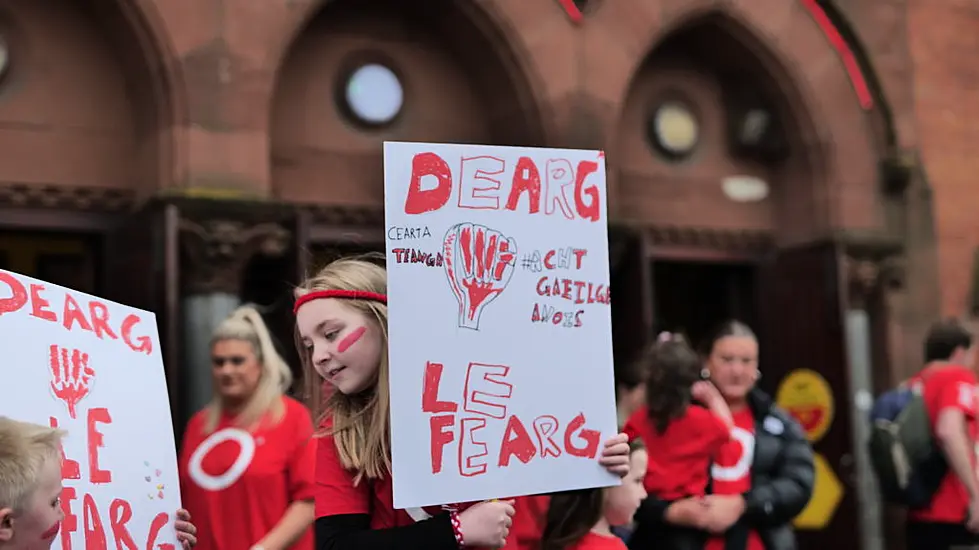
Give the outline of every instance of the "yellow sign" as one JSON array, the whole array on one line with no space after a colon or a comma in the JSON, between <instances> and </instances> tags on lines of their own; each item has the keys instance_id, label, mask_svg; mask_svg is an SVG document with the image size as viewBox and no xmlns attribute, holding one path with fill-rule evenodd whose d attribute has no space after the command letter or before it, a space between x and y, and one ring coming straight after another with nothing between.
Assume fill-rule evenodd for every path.
<instances>
[{"instance_id":1,"label":"yellow sign","mask_svg":"<svg viewBox=\"0 0 979 550\"><path fill-rule=\"evenodd\" d=\"M800 423L810 442L815 442L823 437L831 425L834 414L834 401L832 391L826 380L820 375L814 371L806 369L799 369L789 373L782 381L777 391L776 398L777 404L791 414Z\"/></svg>"},{"instance_id":2,"label":"yellow sign","mask_svg":"<svg viewBox=\"0 0 979 550\"><path fill-rule=\"evenodd\" d=\"M823 529L831 520L843 496L843 486L830 465L821 454L816 453L814 457L815 475L815 483L813 493L806 507L794 520L795 527L799 529L816 530Z\"/></svg>"}]
</instances>

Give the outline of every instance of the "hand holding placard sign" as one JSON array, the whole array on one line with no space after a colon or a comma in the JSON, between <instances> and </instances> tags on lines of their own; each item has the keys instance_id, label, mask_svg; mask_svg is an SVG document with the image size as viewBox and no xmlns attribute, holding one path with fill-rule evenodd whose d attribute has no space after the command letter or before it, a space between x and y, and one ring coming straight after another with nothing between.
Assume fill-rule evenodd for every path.
<instances>
[{"instance_id":1,"label":"hand holding placard sign","mask_svg":"<svg viewBox=\"0 0 979 550\"><path fill-rule=\"evenodd\" d=\"M60 548L148 548L172 550L179 546L173 526L175 512L180 506L175 450L165 379L153 313L133 309L0 269L0 340L6 353L0 367L0 374L6 382L0 386L0 415L68 430L63 446L61 506L65 516L60 529Z\"/></svg>"},{"instance_id":2,"label":"hand holding placard sign","mask_svg":"<svg viewBox=\"0 0 979 550\"><path fill-rule=\"evenodd\" d=\"M608 250L605 210L604 158L601 152L413 143L385 143L385 187L388 263L389 344L394 502L399 509L616 484L617 479L598 464L602 441L615 433L616 423L612 369Z\"/></svg>"}]
</instances>

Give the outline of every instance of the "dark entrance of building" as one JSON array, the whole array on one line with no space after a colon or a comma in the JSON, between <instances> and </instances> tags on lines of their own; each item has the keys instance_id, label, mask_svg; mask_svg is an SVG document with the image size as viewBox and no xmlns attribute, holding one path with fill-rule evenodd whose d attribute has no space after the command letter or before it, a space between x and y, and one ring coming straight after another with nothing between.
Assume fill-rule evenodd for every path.
<instances>
[{"instance_id":1,"label":"dark entrance of building","mask_svg":"<svg viewBox=\"0 0 979 550\"><path fill-rule=\"evenodd\" d=\"M757 327L758 315L756 267L752 264L661 260L653 260L651 264L653 309L653 328L656 333L665 330L682 333L695 346L700 347L720 323L732 319L743 321L753 327Z\"/></svg>"}]
</instances>

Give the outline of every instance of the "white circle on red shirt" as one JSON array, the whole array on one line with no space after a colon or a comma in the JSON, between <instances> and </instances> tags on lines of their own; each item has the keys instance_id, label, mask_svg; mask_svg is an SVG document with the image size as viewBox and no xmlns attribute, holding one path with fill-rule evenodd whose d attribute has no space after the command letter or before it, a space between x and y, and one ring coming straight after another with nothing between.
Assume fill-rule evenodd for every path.
<instances>
[{"instance_id":1,"label":"white circle on red shirt","mask_svg":"<svg viewBox=\"0 0 979 550\"><path fill-rule=\"evenodd\" d=\"M220 491L234 484L249 467L255 454L256 444L251 434L246 431L236 428L225 428L210 435L196 448L190 458L188 468L191 479L198 485L204 489L212 491ZM209 452L219 445L228 441L233 441L239 443L239 454L231 466L223 473L219 475L212 475L204 471L202 467L203 460Z\"/></svg>"},{"instance_id":2,"label":"white circle on red shirt","mask_svg":"<svg viewBox=\"0 0 979 550\"><path fill-rule=\"evenodd\" d=\"M741 451L740 456L733 466L725 466L714 463L711 468L711 477L715 480L725 482L732 482L740 480L749 474L753 459L755 440L754 434L740 427L735 426L731 432L732 438L739 443Z\"/></svg>"}]
</instances>

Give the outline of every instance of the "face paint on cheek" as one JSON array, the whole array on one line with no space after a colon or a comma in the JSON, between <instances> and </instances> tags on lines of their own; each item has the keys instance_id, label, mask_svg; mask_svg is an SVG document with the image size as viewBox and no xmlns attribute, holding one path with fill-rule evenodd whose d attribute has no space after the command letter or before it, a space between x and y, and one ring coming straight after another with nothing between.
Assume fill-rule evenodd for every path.
<instances>
[{"instance_id":1,"label":"face paint on cheek","mask_svg":"<svg viewBox=\"0 0 979 550\"><path fill-rule=\"evenodd\" d=\"M60 522L57 522L50 528L41 535L41 539L46 541L52 539L59 533L60 527Z\"/></svg>"},{"instance_id":2,"label":"face paint on cheek","mask_svg":"<svg viewBox=\"0 0 979 550\"><path fill-rule=\"evenodd\" d=\"M345 337L338 343L337 350L338 353L343 353L356 343L366 332L366 327L361 326L353 331Z\"/></svg>"}]
</instances>

